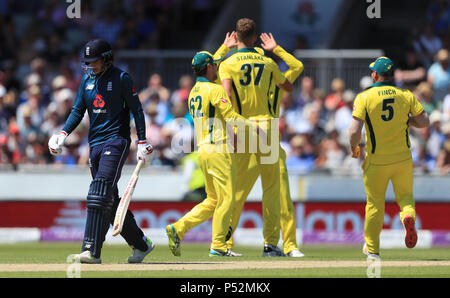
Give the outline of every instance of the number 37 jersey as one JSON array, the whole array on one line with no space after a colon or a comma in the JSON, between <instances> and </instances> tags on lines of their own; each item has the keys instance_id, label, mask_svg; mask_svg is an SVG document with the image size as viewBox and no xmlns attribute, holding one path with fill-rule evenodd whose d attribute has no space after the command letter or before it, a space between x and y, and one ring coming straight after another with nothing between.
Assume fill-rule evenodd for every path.
<instances>
[{"instance_id":1,"label":"number 37 jersey","mask_svg":"<svg viewBox=\"0 0 450 298\"><path fill-rule=\"evenodd\" d=\"M364 91L358 94L354 102L352 116L365 121L366 145L366 152L371 158L372 162L379 164L387 164L404 160L410 157L409 125L408 124L409 116L415 117L422 113L424 109L415 96L409 90L396 87L392 82L385 81L376 83Z\"/></svg>"},{"instance_id":2,"label":"number 37 jersey","mask_svg":"<svg viewBox=\"0 0 450 298\"><path fill-rule=\"evenodd\" d=\"M260 54L253 48L244 48L239 50L220 64L219 71L220 80L231 79L233 91L232 92L233 106L236 112L247 118L260 119L266 119L275 117L273 110L273 96L270 96L270 92L273 88L274 84L281 84L285 83L286 79L283 73L279 70L278 66L272 59Z\"/></svg>"}]
</instances>

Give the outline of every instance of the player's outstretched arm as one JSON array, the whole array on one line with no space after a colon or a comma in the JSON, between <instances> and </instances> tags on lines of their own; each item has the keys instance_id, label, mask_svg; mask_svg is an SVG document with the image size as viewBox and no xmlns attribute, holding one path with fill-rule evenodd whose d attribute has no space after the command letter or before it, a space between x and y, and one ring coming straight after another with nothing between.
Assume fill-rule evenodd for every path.
<instances>
[{"instance_id":1,"label":"player's outstretched arm","mask_svg":"<svg viewBox=\"0 0 450 298\"><path fill-rule=\"evenodd\" d=\"M52 135L48 143L49 151L52 155L57 156L62 153L62 148L64 145L66 137L78 126L82 119L86 110L86 106L83 100L84 93L85 87L85 78L83 78L78 90L77 95L68 118L67 119L61 132L57 134Z\"/></svg>"},{"instance_id":2,"label":"player's outstretched arm","mask_svg":"<svg viewBox=\"0 0 450 298\"><path fill-rule=\"evenodd\" d=\"M290 82L294 82L302 72L304 68L304 66L302 62L286 51L279 45L277 43L272 34L272 33L266 34L268 33L262 33L260 37L262 41L261 45L265 51L271 51L280 58L287 64L289 68L284 74Z\"/></svg>"},{"instance_id":3,"label":"player's outstretched arm","mask_svg":"<svg viewBox=\"0 0 450 298\"><path fill-rule=\"evenodd\" d=\"M230 32L232 33L228 32L227 33L223 43L219 49L214 53L214 59L217 59L225 57L228 53L231 48L236 47L238 43L237 40L237 36L235 31Z\"/></svg>"},{"instance_id":4,"label":"player's outstretched arm","mask_svg":"<svg viewBox=\"0 0 450 298\"><path fill-rule=\"evenodd\" d=\"M260 36L262 43L261 45L264 50L269 51L274 51L277 47L278 45L270 32L269 34L266 33L262 33ZM288 92L292 92L293 90L293 86L289 79L283 75L281 75L287 79L282 83L277 83L278 86L282 89Z\"/></svg>"}]
</instances>

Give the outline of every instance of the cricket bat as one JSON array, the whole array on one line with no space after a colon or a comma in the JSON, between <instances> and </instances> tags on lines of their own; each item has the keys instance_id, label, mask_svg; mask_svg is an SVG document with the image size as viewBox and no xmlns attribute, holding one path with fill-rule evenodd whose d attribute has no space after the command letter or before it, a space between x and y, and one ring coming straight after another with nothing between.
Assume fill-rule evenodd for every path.
<instances>
[{"instance_id":1,"label":"cricket bat","mask_svg":"<svg viewBox=\"0 0 450 298\"><path fill-rule=\"evenodd\" d=\"M124 221L132 195L139 177L139 173L144 163L142 160L139 160L128 183L128 184L119 204L117 209L114 221L112 236L116 236L121 233Z\"/></svg>"}]
</instances>

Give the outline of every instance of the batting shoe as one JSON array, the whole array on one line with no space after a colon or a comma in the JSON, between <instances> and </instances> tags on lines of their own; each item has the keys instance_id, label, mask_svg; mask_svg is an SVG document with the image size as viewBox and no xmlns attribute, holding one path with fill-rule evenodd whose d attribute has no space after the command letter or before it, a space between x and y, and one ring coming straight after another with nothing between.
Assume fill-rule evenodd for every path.
<instances>
[{"instance_id":1,"label":"batting shoe","mask_svg":"<svg viewBox=\"0 0 450 298\"><path fill-rule=\"evenodd\" d=\"M140 249L133 248L133 253L132 255L128 257L128 263L141 263L148 254L154 249L155 245L148 237L145 237L145 241L146 241L148 247L147 250L143 251L139 250Z\"/></svg>"},{"instance_id":2,"label":"batting shoe","mask_svg":"<svg viewBox=\"0 0 450 298\"><path fill-rule=\"evenodd\" d=\"M295 249L291 251L286 255L289 257L300 258L305 256L304 254L297 249Z\"/></svg>"},{"instance_id":3,"label":"batting shoe","mask_svg":"<svg viewBox=\"0 0 450 298\"><path fill-rule=\"evenodd\" d=\"M180 246L181 242L179 238L173 225L171 224L166 226L166 233L168 237L169 243L168 241L169 248L174 256L181 256L181 250Z\"/></svg>"},{"instance_id":4,"label":"batting shoe","mask_svg":"<svg viewBox=\"0 0 450 298\"><path fill-rule=\"evenodd\" d=\"M285 257L286 255L276 246L274 246L270 244L265 244L262 256L265 257L281 257L279 256Z\"/></svg>"},{"instance_id":5,"label":"batting shoe","mask_svg":"<svg viewBox=\"0 0 450 298\"><path fill-rule=\"evenodd\" d=\"M415 222L414 218L410 215L407 215L403 220L403 224L406 231L405 242L405 244L407 248L411 248L415 247L418 239L417 233L415 227Z\"/></svg>"},{"instance_id":6,"label":"batting shoe","mask_svg":"<svg viewBox=\"0 0 450 298\"><path fill-rule=\"evenodd\" d=\"M80 263L89 264L101 264L101 259L99 258L95 258L89 250L87 250L77 255L77 259L79 258Z\"/></svg>"}]
</instances>

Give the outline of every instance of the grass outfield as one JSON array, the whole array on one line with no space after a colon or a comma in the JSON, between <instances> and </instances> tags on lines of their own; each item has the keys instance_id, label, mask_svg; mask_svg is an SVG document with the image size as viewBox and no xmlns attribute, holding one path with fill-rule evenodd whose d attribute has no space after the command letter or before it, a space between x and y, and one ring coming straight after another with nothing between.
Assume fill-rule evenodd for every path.
<instances>
[{"instance_id":1,"label":"grass outfield","mask_svg":"<svg viewBox=\"0 0 450 298\"><path fill-rule=\"evenodd\" d=\"M183 243L182 248L182 257L173 257L166 245L157 245L152 253L144 260L144 264L126 264L126 260L132 249L123 245L105 245L102 254L102 265L81 265L81 277L117 277L202 278L273 278L321 277L351 277L362 278L367 277L367 264L359 246L305 246L300 249L307 256L301 259L293 258L261 258L262 249L257 247L236 247L235 251L245 254L239 258L226 258L216 257L212 258L208 256L208 244L191 244ZM0 277L67 277L66 269L71 265L65 262L68 256L79 251L81 243L29 243L25 244L0 245ZM450 250L446 248L434 248L432 249L400 249L382 250L381 277L429 277L450 278Z\"/></svg>"}]
</instances>

